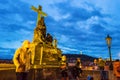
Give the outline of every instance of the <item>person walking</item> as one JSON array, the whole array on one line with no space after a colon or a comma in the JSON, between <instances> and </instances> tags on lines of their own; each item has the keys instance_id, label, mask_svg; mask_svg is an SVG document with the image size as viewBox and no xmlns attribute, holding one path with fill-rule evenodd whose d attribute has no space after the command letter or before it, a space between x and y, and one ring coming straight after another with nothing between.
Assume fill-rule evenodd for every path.
<instances>
[{"instance_id":1,"label":"person walking","mask_svg":"<svg viewBox=\"0 0 120 80\"><path fill-rule=\"evenodd\" d=\"M106 74L104 70L105 62L101 57L98 59L98 65L100 72L101 80L105 80L106 78Z\"/></svg>"},{"instance_id":2,"label":"person walking","mask_svg":"<svg viewBox=\"0 0 120 80\"><path fill-rule=\"evenodd\" d=\"M14 52L13 62L16 67L16 76L17 80L27 80L28 73L30 69L30 57L31 53L30 46L30 42L31 41L25 40L20 48L16 49L15 54Z\"/></svg>"},{"instance_id":3,"label":"person walking","mask_svg":"<svg viewBox=\"0 0 120 80\"><path fill-rule=\"evenodd\" d=\"M62 76L61 80L69 80L68 73L68 68L65 62L63 65L62 63L61 70L61 76Z\"/></svg>"},{"instance_id":4,"label":"person walking","mask_svg":"<svg viewBox=\"0 0 120 80\"><path fill-rule=\"evenodd\" d=\"M80 58L77 58L75 65L73 68L73 75L76 80L79 80L80 77L82 77L82 71L81 67L82 67Z\"/></svg>"},{"instance_id":5,"label":"person walking","mask_svg":"<svg viewBox=\"0 0 120 80\"><path fill-rule=\"evenodd\" d=\"M61 72L61 80L69 80L68 71L68 67L67 60L66 56L63 55L61 59L61 67L60 65Z\"/></svg>"}]
</instances>

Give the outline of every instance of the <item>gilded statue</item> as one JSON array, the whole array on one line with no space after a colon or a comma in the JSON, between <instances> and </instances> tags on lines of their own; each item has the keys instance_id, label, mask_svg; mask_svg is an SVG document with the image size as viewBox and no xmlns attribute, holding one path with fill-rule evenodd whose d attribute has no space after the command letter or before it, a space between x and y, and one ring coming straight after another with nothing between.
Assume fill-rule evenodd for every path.
<instances>
[{"instance_id":1,"label":"gilded statue","mask_svg":"<svg viewBox=\"0 0 120 80\"><path fill-rule=\"evenodd\" d=\"M46 33L46 27L44 21L44 17L42 17L41 20L38 21L38 24L34 31L34 35L33 42L42 43L45 41Z\"/></svg>"}]
</instances>

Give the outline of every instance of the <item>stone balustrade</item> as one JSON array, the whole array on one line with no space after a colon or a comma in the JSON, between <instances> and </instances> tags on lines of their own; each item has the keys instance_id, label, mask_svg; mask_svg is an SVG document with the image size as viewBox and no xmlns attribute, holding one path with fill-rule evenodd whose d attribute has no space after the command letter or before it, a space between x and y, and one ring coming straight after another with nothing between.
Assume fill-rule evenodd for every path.
<instances>
[{"instance_id":1,"label":"stone balustrade","mask_svg":"<svg viewBox=\"0 0 120 80\"><path fill-rule=\"evenodd\" d=\"M60 70L59 67L52 67L54 66L44 67L45 66L41 67L35 66L36 68L30 70L30 72L28 76L28 80L60 80L61 76L60 74ZM14 65L10 64L0 64L0 80L16 80L15 67ZM82 80L86 80L88 75L95 77L94 78L94 80L100 80L100 71L98 70L83 70L83 74L81 75L83 75L83 79L79 79ZM111 78L106 80L115 80L113 74L111 77L112 72L106 71L105 71L107 79L108 77ZM70 76L71 79L69 80L75 80L73 79L72 79Z\"/></svg>"}]
</instances>

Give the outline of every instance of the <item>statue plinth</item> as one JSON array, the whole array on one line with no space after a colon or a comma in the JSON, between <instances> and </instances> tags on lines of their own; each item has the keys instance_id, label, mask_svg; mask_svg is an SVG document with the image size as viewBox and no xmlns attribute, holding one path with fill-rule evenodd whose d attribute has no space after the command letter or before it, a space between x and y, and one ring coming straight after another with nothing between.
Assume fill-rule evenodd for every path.
<instances>
[{"instance_id":1,"label":"statue plinth","mask_svg":"<svg viewBox=\"0 0 120 80\"><path fill-rule=\"evenodd\" d=\"M38 44L39 45L34 45L33 43L32 47L33 45L32 50L32 55L33 53L32 58L32 64L36 65L40 65L45 66L50 65L55 66L60 65L60 63L59 59L61 56L61 52L58 48L54 48L52 45L51 47L46 45L42 45L42 46Z\"/></svg>"}]
</instances>

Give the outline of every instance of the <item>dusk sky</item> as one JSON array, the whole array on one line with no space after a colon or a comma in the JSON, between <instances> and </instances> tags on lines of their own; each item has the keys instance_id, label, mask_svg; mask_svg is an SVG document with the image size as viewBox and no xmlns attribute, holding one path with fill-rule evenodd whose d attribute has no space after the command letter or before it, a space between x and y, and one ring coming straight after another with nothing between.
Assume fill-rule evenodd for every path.
<instances>
[{"instance_id":1,"label":"dusk sky","mask_svg":"<svg viewBox=\"0 0 120 80\"><path fill-rule=\"evenodd\" d=\"M48 15L45 19L45 23L47 28L47 33L49 33L55 38L58 40L58 48L60 48L61 49L63 53L78 54L82 53L88 55L95 57L109 58L108 48L107 47L105 39L108 33L112 38L112 42L111 46L112 58L115 59L120 59L120 0L70 0L21 0L1 0L0 3L0 59L12 59L15 50L20 47L22 42L27 39L31 41L32 42L34 30L36 26L37 14L37 13L32 10L31 9L32 4L33 6L38 7L38 4L42 6L43 13L44 12Z\"/></svg>"}]
</instances>

